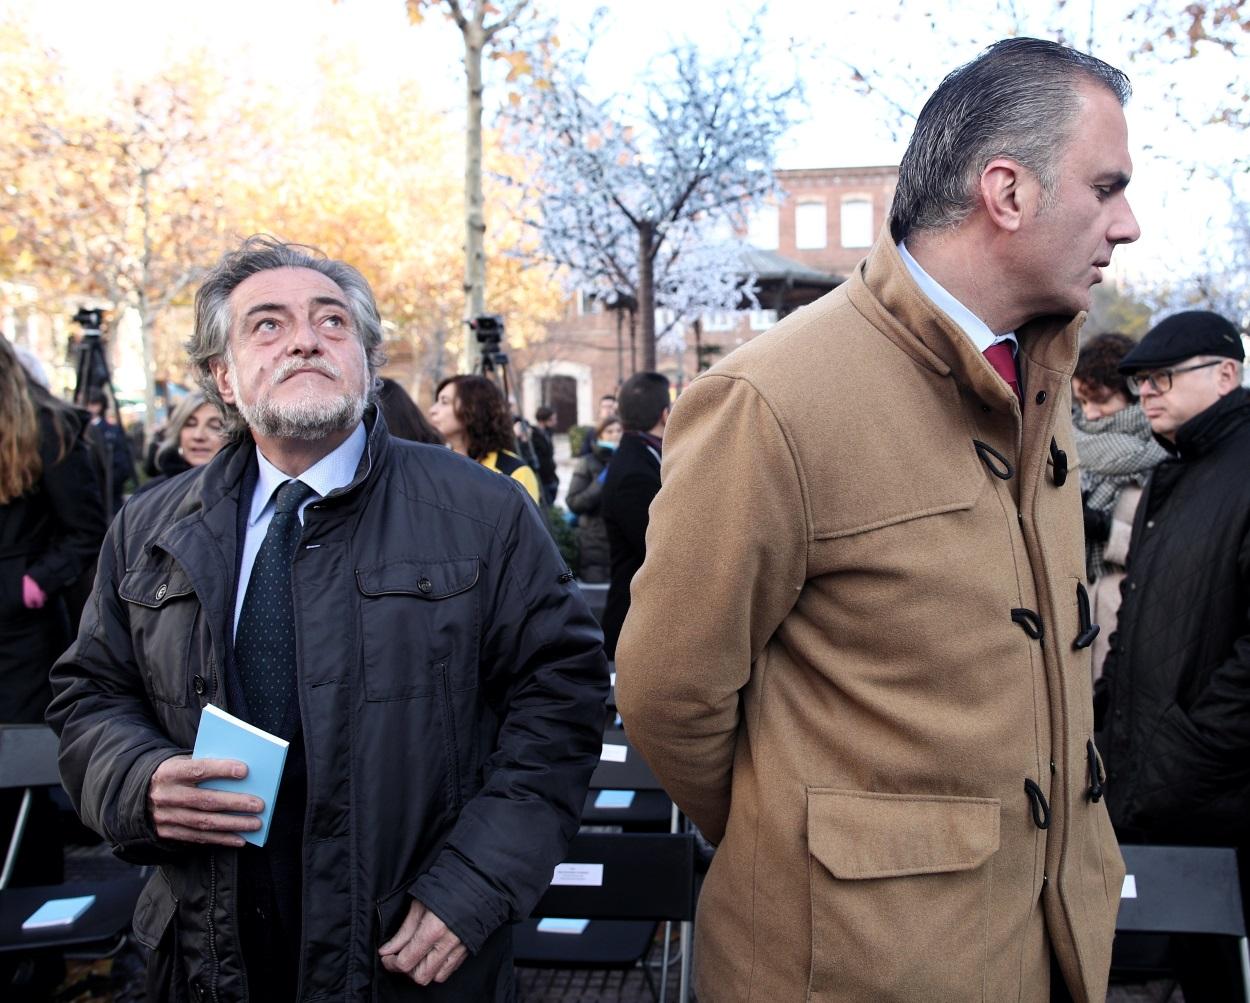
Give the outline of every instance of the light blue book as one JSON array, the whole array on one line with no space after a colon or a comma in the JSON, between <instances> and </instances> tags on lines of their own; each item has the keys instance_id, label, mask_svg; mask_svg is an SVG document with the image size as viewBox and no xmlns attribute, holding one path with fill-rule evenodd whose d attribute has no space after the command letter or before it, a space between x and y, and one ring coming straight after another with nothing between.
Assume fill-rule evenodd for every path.
<instances>
[{"instance_id":1,"label":"light blue book","mask_svg":"<svg viewBox=\"0 0 1250 1003\"><path fill-rule=\"evenodd\" d=\"M538 932L571 935L581 935L588 926L590 921L586 919L564 918L549 918L540 919L537 928Z\"/></svg>"},{"instance_id":2,"label":"light blue book","mask_svg":"<svg viewBox=\"0 0 1250 1003\"><path fill-rule=\"evenodd\" d=\"M194 758L232 759L244 762L248 767L248 775L242 779L217 778L202 782L200 786L218 790L248 794L260 798L264 804L260 817L261 829L239 833L244 840L257 846L265 846L289 743L210 704L204 706L193 752Z\"/></svg>"},{"instance_id":3,"label":"light blue book","mask_svg":"<svg viewBox=\"0 0 1250 1003\"><path fill-rule=\"evenodd\" d=\"M48 900L22 923L21 930L28 931L70 926L88 910L95 900L94 894L86 896Z\"/></svg>"},{"instance_id":4,"label":"light blue book","mask_svg":"<svg viewBox=\"0 0 1250 1003\"><path fill-rule=\"evenodd\" d=\"M635 795L634 790L620 790L604 789L599 791L594 802L594 807L600 809L626 809L632 805Z\"/></svg>"}]
</instances>

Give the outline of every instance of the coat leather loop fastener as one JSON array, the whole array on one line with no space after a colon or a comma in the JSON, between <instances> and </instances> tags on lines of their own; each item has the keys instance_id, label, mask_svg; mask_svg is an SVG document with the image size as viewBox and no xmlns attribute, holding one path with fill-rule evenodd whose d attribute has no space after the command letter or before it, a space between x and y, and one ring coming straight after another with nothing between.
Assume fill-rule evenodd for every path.
<instances>
[{"instance_id":1,"label":"coat leather loop fastener","mask_svg":"<svg viewBox=\"0 0 1250 1003\"><path fill-rule=\"evenodd\" d=\"M983 441L974 439L973 442L979 457L991 474L1000 479L1007 480L1013 476L1015 470L1005 456Z\"/></svg>"},{"instance_id":2,"label":"coat leather loop fastener","mask_svg":"<svg viewBox=\"0 0 1250 1003\"><path fill-rule=\"evenodd\" d=\"M1077 582L1077 599L1079 622L1079 632L1073 643L1074 649L1078 650L1089 647L1098 635L1100 631L1100 625L1092 622L1091 608L1088 593L1083 583Z\"/></svg>"},{"instance_id":3,"label":"coat leather loop fastener","mask_svg":"<svg viewBox=\"0 0 1250 1003\"><path fill-rule=\"evenodd\" d=\"M1090 738L1087 742L1087 754L1090 783L1087 796L1092 803L1097 804L1104 794L1103 782L1105 778L1102 773L1094 742Z\"/></svg>"},{"instance_id":4,"label":"coat leather loop fastener","mask_svg":"<svg viewBox=\"0 0 1250 1003\"><path fill-rule=\"evenodd\" d=\"M1014 608L1011 612L1011 620L1018 624L1031 639L1040 641L1044 635L1043 623L1039 614L1026 608Z\"/></svg>"},{"instance_id":5,"label":"coat leather loop fastener","mask_svg":"<svg viewBox=\"0 0 1250 1003\"><path fill-rule=\"evenodd\" d=\"M1052 437L1049 448L1053 466L1052 471L1052 478L1056 487L1062 487L1066 482L1068 475L1068 460L1065 452L1058 448L1056 440Z\"/></svg>"},{"instance_id":6,"label":"coat leather loop fastener","mask_svg":"<svg viewBox=\"0 0 1250 1003\"><path fill-rule=\"evenodd\" d=\"M1050 807L1039 785L1031 779L1027 778L1024 781L1024 789L1030 800L1030 805L1035 825L1041 830L1049 829L1051 816Z\"/></svg>"}]
</instances>

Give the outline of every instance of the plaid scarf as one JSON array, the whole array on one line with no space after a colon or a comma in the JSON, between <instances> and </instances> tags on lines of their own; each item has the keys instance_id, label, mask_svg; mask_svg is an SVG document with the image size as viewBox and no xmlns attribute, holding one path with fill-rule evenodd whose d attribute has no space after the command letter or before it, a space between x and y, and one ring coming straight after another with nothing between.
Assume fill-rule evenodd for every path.
<instances>
[{"instance_id":1,"label":"plaid scarf","mask_svg":"<svg viewBox=\"0 0 1250 1003\"><path fill-rule=\"evenodd\" d=\"M1074 414L1074 433L1077 453L1081 464L1081 485L1084 504L1090 509L1110 515L1124 486L1144 484L1150 471L1168 455L1153 438L1149 423L1139 404L1134 404L1110 416L1093 420L1086 419L1079 411ZM1107 569L1102 557L1105 543L1087 541L1087 572L1091 583Z\"/></svg>"}]
</instances>

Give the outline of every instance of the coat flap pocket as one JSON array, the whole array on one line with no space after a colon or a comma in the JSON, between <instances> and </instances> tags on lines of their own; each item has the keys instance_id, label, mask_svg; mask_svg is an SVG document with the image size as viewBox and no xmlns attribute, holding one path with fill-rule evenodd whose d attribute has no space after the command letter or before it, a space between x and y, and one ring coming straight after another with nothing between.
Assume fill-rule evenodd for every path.
<instances>
[{"instance_id":1,"label":"coat flap pocket","mask_svg":"<svg viewBox=\"0 0 1250 1003\"><path fill-rule=\"evenodd\" d=\"M811 854L838 879L863 879L970 870L982 865L999 847L1000 802L995 799L893 794L808 788L808 839Z\"/></svg>"},{"instance_id":2,"label":"coat flap pocket","mask_svg":"<svg viewBox=\"0 0 1250 1003\"><path fill-rule=\"evenodd\" d=\"M158 608L173 599L190 594L194 591L190 580L184 571L175 565L159 568L143 568L127 571L122 578L119 588L119 595L125 601L152 608Z\"/></svg>"},{"instance_id":3,"label":"coat flap pocket","mask_svg":"<svg viewBox=\"0 0 1250 1003\"><path fill-rule=\"evenodd\" d=\"M479 567L477 558L459 558L443 561L397 561L373 568L357 569L356 575L360 592L365 596L406 595L431 600L445 599L470 589L477 582Z\"/></svg>"},{"instance_id":4,"label":"coat flap pocket","mask_svg":"<svg viewBox=\"0 0 1250 1003\"><path fill-rule=\"evenodd\" d=\"M161 871L157 870L148 881L140 895L134 911L133 926L136 940L151 950L156 950L176 910L177 902L167 879Z\"/></svg>"}]
</instances>

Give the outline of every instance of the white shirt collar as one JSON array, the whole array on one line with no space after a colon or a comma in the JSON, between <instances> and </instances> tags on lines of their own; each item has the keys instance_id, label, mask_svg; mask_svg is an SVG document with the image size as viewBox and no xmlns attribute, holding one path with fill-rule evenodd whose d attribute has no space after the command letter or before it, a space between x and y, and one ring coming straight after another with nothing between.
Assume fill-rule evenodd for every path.
<instances>
[{"instance_id":1,"label":"white shirt collar","mask_svg":"<svg viewBox=\"0 0 1250 1003\"><path fill-rule=\"evenodd\" d=\"M993 345L1003 341L1010 341L1014 354L1019 344L1013 331L1000 336L994 334L987 324L973 313L926 272L909 252L902 241L896 245L903 261L912 277L923 293L965 333L979 352L983 353Z\"/></svg>"},{"instance_id":2,"label":"white shirt collar","mask_svg":"<svg viewBox=\"0 0 1250 1003\"><path fill-rule=\"evenodd\" d=\"M367 435L362 421L345 441L303 473L298 479L323 497L332 491L350 484L354 478L367 443ZM286 481L292 479L268 461L257 445L258 478L247 525L254 526L270 503L275 491Z\"/></svg>"}]
</instances>

